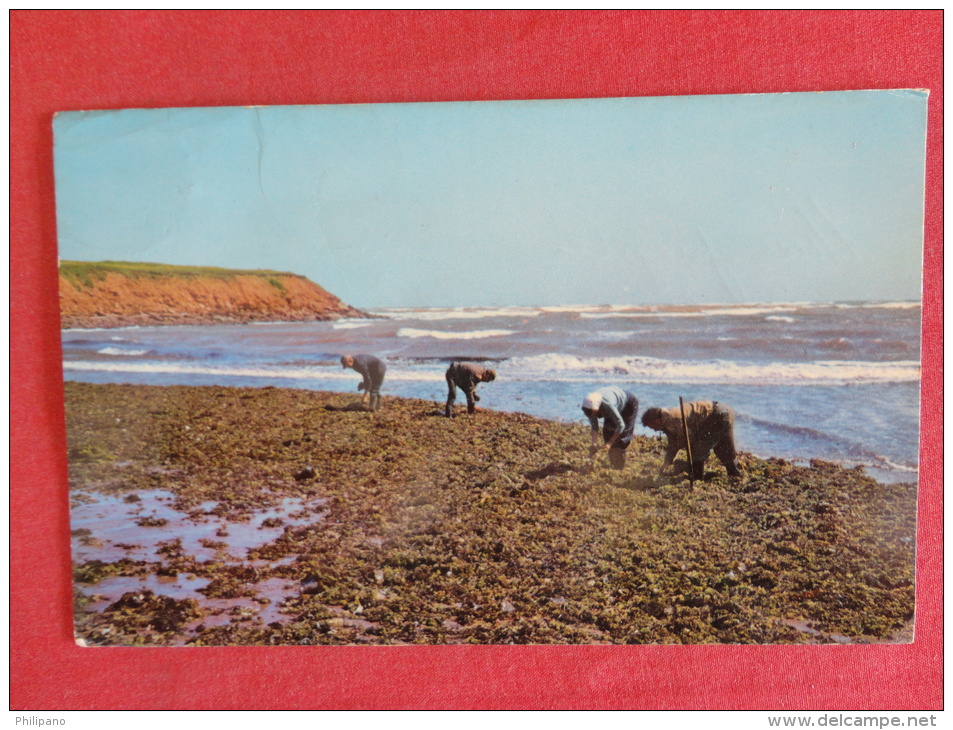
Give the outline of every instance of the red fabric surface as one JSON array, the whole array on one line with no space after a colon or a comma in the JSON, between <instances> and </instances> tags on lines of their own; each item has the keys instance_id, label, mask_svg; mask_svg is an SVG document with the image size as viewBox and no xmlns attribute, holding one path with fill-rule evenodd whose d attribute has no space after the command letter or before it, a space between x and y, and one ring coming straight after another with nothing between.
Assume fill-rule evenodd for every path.
<instances>
[{"instance_id":1,"label":"red fabric surface","mask_svg":"<svg viewBox=\"0 0 953 730\"><path fill-rule=\"evenodd\" d=\"M941 561L942 537L942 11L571 11L567 12L39 11L11 12L11 709L494 708L739 709L937 709L942 707ZM75 647L72 637L67 475L59 330L51 120L55 111L105 108L640 96L915 87L930 89L927 169L922 428L916 639L912 645L807 647L344 647L172 649Z\"/></svg>"}]
</instances>

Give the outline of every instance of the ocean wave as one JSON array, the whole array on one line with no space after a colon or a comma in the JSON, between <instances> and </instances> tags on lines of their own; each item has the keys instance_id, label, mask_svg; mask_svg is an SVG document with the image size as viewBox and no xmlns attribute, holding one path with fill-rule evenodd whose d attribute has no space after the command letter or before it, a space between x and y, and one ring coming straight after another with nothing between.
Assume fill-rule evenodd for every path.
<instances>
[{"instance_id":1,"label":"ocean wave","mask_svg":"<svg viewBox=\"0 0 953 730\"><path fill-rule=\"evenodd\" d=\"M340 369L324 368L320 369L273 366L248 366L242 367L205 365L168 362L151 362L129 363L80 361L63 361L63 369L69 371L161 374L207 375L227 377L250 377L300 379L315 379L352 380L356 377L353 372L344 371Z\"/></svg>"},{"instance_id":2,"label":"ocean wave","mask_svg":"<svg viewBox=\"0 0 953 730\"><path fill-rule=\"evenodd\" d=\"M878 455L875 463L861 465L874 468L916 474L919 472L919 467L915 466L897 463L886 457Z\"/></svg>"},{"instance_id":3,"label":"ocean wave","mask_svg":"<svg viewBox=\"0 0 953 730\"><path fill-rule=\"evenodd\" d=\"M659 307L618 309L607 312L581 312L579 316L585 319L622 318L643 318L654 317L677 318L689 318L719 316L753 316L770 313L795 311L791 306L728 306L723 307L688 309L680 307L667 308Z\"/></svg>"},{"instance_id":4,"label":"ocean wave","mask_svg":"<svg viewBox=\"0 0 953 730\"><path fill-rule=\"evenodd\" d=\"M835 460L846 465L861 465L881 469L888 469L901 472L915 473L919 470L916 464L900 463L862 444L845 437L806 426L789 424L766 420L739 414L738 421L747 422L761 429L782 434L787 438L789 445L799 442L810 445L810 449L815 451L819 448L822 453L840 455ZM835 457L826 455L827 460Z\"/></svg>"},{"instance_id":5,"label":"ocean wave","mask_svg":"<svg viewBox=\"0 0 953 730\"><path fill-rule=\"evenodd\" d=\"M639 337L648 334L654 334L652 329L626 329L622 330L597 330L588 332L586 335L594 340L602 340L621 341Z\"/></svg>"},{"instance_id":6,"label":"ocean wave","mask_svg":"<svg viewBox=\"0 0 953 730\"><path fill-rule=\"evenodd\" d=\"M630 310L637 308L633 305L580 305L560 305L542 306L538 308L543 312L550 313L593 313L600 312L607 313Z\"/></svg>"},{"instance_id":7,"label":"ocean wave","mask_svg":"<svg viewBox=\"0 0 953 730\"><path fill-rule=\"evenodd\" d=\"M63 361L63 371L84 372L100 372L159 375L200 375L224 378L257 378L314 381L360 381L360 376L353 371L340 368L339 364L311 367L273 365L219 366L164 361L160 362L131 362ZM444 381L445 368L442 364L439 370L388 370L385 380L418 381Z\"/></svg>"},{"instance_id":8,"label":"ocean wave","mask_svg":"<svg viewBox=\"0 0 953 730\"><path fill-rule=\"evenodd\" d=\"M500 366L501 375L531 379L555 379L569 381L590 381L593 376L612 377L630 382L657 383L788 384L792 385L813 384L819 385L898 382L919 382L921 365L916 361L872 362L860 361L817 361L805 363L755 363L719 360L703 361L679 361L642 357L618 357L590 358L554 353L541 355L510 359Z\"/></svg>"},{"instance_id":9,"label":"ocean wave","mask_svg":"<svg viewBox=\"0 0 953 730\"><path fill-rule=\"evenodd\" d=\"M139 356L147 354L150 350L142 349L126 349L110 346L98 350L97 353L102 355L123 356Z\"/></svg>"},{"instance_id":10,"label":"ocean wave","mask_svg":"<svg viewBox=\"0 0 953 730\"><path fill-rule=\"evenodd\" d=\"M336 330L339 329L352 329L370 326L374 322L370 321L349 321L345 322L334 322L331 327Z\"/></svg>"},{"instance_id":11,"label":"ocean wave","mask_svg":"<svg viewBox=\"0 0 953 730\"><path fill-rule=\"evenodd\" d=\"M534 307L512 306L511 307L489 308L448 308L416 309L410 308L378 309L373 312L391 319L433 321L468 319L479 319L495 317L518 317L525 318L538 316L542 313L541 309Z\"/></svg>"},{"instance_id":12,"label":"ocean wave","mask_svg":"<svg viewBox=\"0 0 953 730\"><path fill-rule=\"evenodd\" d=\"M918 361L869 362L865 361L817 361L805 363L755 363L720 360L696 361L680 361L641 357L616 357L588 358L556 353L512 358L495 364L500 377L514 381L587 382L598 379L610 382L763 385L827 385L920 382L920 367ZM345 380L354 378L353 373L325 365L304 368L298 364L252 364L237 366L174 362L63 361L64 370L139 373L215 375L226 377L262 377L307 380ZM402 365L393 362L387 373L387 380L439 381L443 379L446 362Z\"/></svg>"},{"instance_id":13,"label":"ocean wave","mask_svg":"<svg viewBox=\"0 0 953 730\"><path fill-rule=\"evenodd\" d=\"M851 350L856 349L854 345L850 341L843 337L838 337L822 341L818 345L819 348L829 350Z\"/></svg>"},{"instance_id":14,"label":"ocean wave","mask_svg":"<svg viewBox=\"0 0 953 730\"><path fill-rule=\"evenodd\" d=\"M776 321L788 323L792 323L796 321L793 317L777 315L772 315L764 317L766 321Z\"/></svg>"},{"instance_id":15,"label":"ocean wave","mask_svg":"<svg viewBox=\"0 0 953 730\"><path fill-rule=\"evenodd\" d=\"M450 332L409 328L400 328L397 333L397 337L418 338L429 337L437 339L458 340L480 339L506 336L516 334L515 331L498 329L492 330L485 330L458 332Z\"/></svg>"},{"instance_id":16,"label":"ocean wave","mask_svg":"<svg viewBox=\"0 0 953 730\"><path fill-rule=\"evenodd\" d=\"M576 314L585 319L620 317L671 317L754 316L763 314L805 312L834 308L841 309L915 309L920 307L920 302L898 301L894 302L868 302L846 303L824 302L769 302L736 304L720 303L685 305L611 304L578 304L530 306L518 305L495 307L377 308L373 310L374 314L390 319L432 321L462 319L476 319L496 317L535 317L541 314Z\"/></svg>"},{"instance_id":17,"label":"ocean wave","mask_svg":"<svg viewBox=\"0 0 953 730\"><path fill-rule=\"evenodd\" d=\"M855 304L851 303L837 303L832 306L841 309L853 309L857 308L864 309L918 309L922 306L920 302L877 302L859 303Z\"/></svg>"},{"instance_id":18,"label":"ocean wave","mask_svg":"<svg viewBox=\"0 0 953 730\"><path fill-rule=\"evenodd\" d=\"M117 331L136 330L141 329L140 325L125 325L127 326L115 327L95 327L91 328L71 327L62 328L62 334L89 332L103 333Z\"/></svg>"}]
</instances>

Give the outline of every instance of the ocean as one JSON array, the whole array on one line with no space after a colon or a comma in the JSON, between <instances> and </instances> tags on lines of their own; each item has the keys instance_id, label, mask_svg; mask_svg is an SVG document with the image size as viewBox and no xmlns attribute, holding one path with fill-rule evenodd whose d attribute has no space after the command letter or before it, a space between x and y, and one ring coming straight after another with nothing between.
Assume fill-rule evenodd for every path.
<instances>
[{"instance_id":1,"label":"ocean","mask_svg":"<svg viewBox=\"0 0 953 730\"><path fill-rule=\"evenodd\" d=\"M479 386L480 406L570 422L586 422L579 405L588 392L607 383L621 386L637 395L641 408L678 406L678 398L716 400L732 405L737 415L736 440L740 449L764 457L776 456L803 464L816 457L850 466L861 465L880 481L916 481L919 443L920 304L912 302L862 302L676 306L517 306L485 308L371 309L374 318L323 322L151 327L62 331L64 378L72 381L171 385L271 386L352 392L357 400L360 375L339 365L340 354L367 352L383 357L389 365L382 395L392 395L428 399L442 404L446 399L445 369L451 360L478 360L497 370L497 381ZM659 435L638 425L637 434Z\"/></svg>"}]
</instances>

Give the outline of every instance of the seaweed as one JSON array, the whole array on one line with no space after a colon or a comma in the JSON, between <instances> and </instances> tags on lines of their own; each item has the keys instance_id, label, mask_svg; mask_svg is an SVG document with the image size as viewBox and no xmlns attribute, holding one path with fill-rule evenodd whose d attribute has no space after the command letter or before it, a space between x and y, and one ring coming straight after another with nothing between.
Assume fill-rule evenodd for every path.
<instances>
[{"instance_id":1,"label":"seaweed","mask_svg":"<svg viewBox=\"0 0 953 730\"><path fill-rule=\"evenodd\" d=\"M656 438L635 438L625 470L613 471L602 461L589 468L587 427L546 421L522 414L484 411L459 419L428 418L434 404L412 399L389 399L386 409L372 413L341 413L350 395L279 389L66 384L69 442L80 450L100 446L123 463L78 459L70 463L73 497L94 491L139 493L161 487L175 494L175 509L188 512L211 500L221 533L287 496L321 501L321 518L303 526L268 522L282 534L239 559L226 556L200 563L179 549L172 534L156 563L85 564L76 568L76 582L93 583L105 575L186 572L209 580L200 592L208 599L254 602L221 616L226 625L196 625L195 621L144 623L132 615L165 610L151 602L96 614L84 604L77 608L77 633L90 643L323 644L827 643L908 640L914 609L916 484L880 484L858 470L818 461L806 466L742 454L744 479L730 479L714 458L705 479L691 489L684 471L656 480L662 446ZM266 596L260 586L273 578L290 588ZM279 620L260 621L255 606L271 605ZM201 599L182 616L205 610Z\"/></svg>"}]
</instances>

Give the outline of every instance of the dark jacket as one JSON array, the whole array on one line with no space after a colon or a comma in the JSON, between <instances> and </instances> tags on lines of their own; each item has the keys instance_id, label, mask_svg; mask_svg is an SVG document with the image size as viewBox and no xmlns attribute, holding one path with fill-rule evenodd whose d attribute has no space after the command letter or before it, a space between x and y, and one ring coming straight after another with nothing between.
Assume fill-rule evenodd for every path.
<instances>
[{"instance_id":1,"label":"dark jacket","mask_svg":"<svg viewBox=\"0 0 953 730\"><path fill-rule=\"evenodd\" d=\"M354 361L351 368L363 376L364 390L371 392L379 390L384 378L386 370L386 366L383 361L373 355L365 354L352 355Z\"/></svg>"},{"instance_id":2,"label":"dark jacket","mask_svg":"<svg viewBox=\"0 0 953 730\"><path fill-rule=\"evenodd\" d=\"M449 383L461 388L465 392L472 391L482 380L488 369L474 363L464 362L455 362L451 364L446 372L446 378Z\"/></svg>"}]
</instances>

